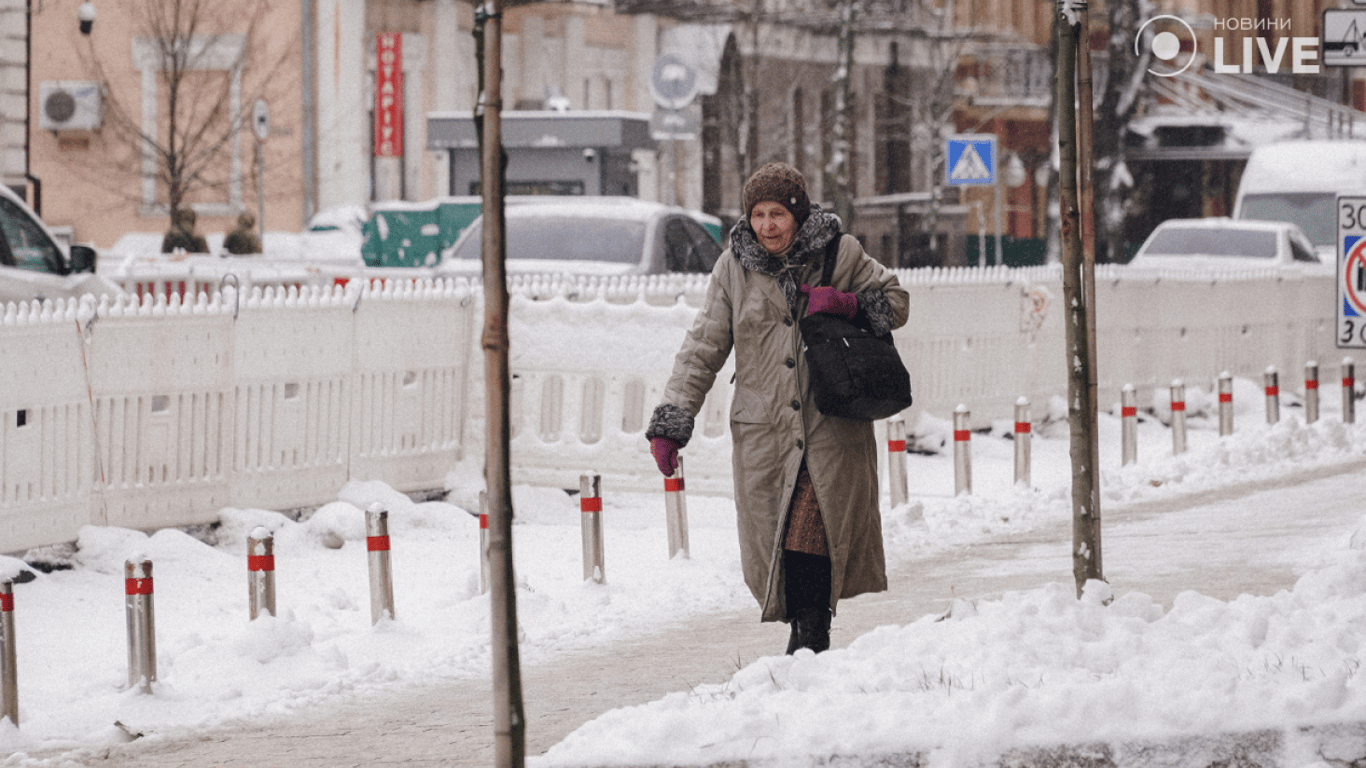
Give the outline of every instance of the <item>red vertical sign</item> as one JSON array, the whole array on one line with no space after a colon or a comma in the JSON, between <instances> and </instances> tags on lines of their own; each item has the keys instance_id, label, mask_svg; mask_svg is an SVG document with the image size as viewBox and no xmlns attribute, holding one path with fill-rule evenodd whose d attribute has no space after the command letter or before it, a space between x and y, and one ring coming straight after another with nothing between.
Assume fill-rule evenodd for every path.
<instances>
[{"instance_id":1,"label":"red vertical sign","mask_svg":"<svg viewBox=\"0 0 1366 768\"><path fill-rule=\"evenodd\" d=\"M403 85L402 62L402 33L378 33L376 40L375 107L374 152L376 157L401 157L403 153Z\"/></svg>"}]
</instances>

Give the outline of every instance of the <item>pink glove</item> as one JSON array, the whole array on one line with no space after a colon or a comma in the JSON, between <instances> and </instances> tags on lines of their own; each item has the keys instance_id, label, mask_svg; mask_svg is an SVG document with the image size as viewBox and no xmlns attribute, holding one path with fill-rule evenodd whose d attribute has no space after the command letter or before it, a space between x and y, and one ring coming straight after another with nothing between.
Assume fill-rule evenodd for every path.
<instances>
[{"instance_id":1,"label":"pink glove","mask_svg":"<svg viewBox=\"0 0 1366 768\"><path fill-rule=\"evenodd\" d=\"M661 473L667 477L672 476L678 468L679 461L678 456L680 446L677 442L667 437L657 436L650 440L652 454Z\"/></svg>"},{"instance_id":2,"label":"pink glove","mask_svg":"<svg viewBox=\"0 0 1366 768\"><path fill-rule=\"evenodd\" d=\"M809 296L807 315L825 313L852 319L856 313L858 307L857 298L854 293L839 291L829 286L812 287L803 284L799 289Z\"/></svg>"}]
</instances>

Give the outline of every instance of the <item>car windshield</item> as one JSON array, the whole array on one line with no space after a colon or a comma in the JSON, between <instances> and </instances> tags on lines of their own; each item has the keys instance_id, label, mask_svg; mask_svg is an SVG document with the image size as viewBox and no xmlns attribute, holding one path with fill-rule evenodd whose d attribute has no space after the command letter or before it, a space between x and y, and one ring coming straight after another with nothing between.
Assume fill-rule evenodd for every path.
<instances>
[{"instance_id":1,"label":"car windshield","mask_svg":"<svg viewBox=\"0 0 1366 768\"><path fill-rule=\"evenodd\" d=\"M1272 231L1229 228L1206 228L1168 227L1155 233L1144 250L1145 254L1156 256L1199 256L1244 257L1274 259L1277 252L1276 232Z\"/></svg>"},{"instance_id":2,"label":"car windshield","mask_svg":"<svg viewBox=\"0 0 1366 768\"><path fill-rule=\"evenodd\" d=\"M572 216L518 217L507 218L507 256L508 260L525 259L595 261L637 265L643 258L645 223L641 221ZM463 238L452 254L455 259L476 260L481 257L481 220L472 225L468 237Z\"/></svg>"},{"instance_id":3,"label":"car windshield","mask_svg":"<svg viewBox=\"0 0 1366 768\"><path fill-rule=\"evenodd\" d=\"M1314 245L1320 247L1334 247L1336 237L1335 194L1311 193L1279 193L1248 195L1243 199L1240 217L1244 219L1287 221L1298 225Z\"/></svg>"}]
</instances>

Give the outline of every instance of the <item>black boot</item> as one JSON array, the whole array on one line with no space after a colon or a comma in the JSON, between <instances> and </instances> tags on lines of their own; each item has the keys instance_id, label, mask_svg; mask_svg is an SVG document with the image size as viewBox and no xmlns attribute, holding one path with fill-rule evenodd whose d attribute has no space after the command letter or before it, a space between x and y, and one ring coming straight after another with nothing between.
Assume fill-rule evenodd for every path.
<instances>
[{"instance_id":1,"label":"black boot","mask_svg":"<svg viewBox=\"0 0 1366 768\"><path fill-rule=\"evenodd\" d=\"M830 643L829 633L831 620L831 612L829 608L806 608L799 611L793 621L794 637L796 645L789 643L789 654L794 653L797 648L808 648L818 653L828 650Z\"/></svg>"},{"instance_id":2,"label":"black boot","mask_svg":"<svg viewBox=\"0 0 1366 768\"><path fill-rule=\"evenodd\" d=\"M783 552L785 571L785 593L788 619L792 626L786 653L791 655L799 648L810 648L818 653L829 648L831 569L830 558L789 550Z\"/></svg>"}]
</instances>

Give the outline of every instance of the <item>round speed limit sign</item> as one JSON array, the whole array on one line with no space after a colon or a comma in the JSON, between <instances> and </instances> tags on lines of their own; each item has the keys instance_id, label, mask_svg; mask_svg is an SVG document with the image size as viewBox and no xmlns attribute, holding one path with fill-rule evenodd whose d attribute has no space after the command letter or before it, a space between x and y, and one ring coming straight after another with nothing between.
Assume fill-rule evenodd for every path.
<instances>
[{"instance_id":1,"label":"round speed limit sign","mask_svg":"<svg viewBox=\"0 0 1366 768\"><path fill-rule=\"evenodd\" d=\"M1337 319L1336 347L1341 348L1366 348L1366 196L1338 196L1337 201L1337 267L1335 315Z\"/></svg>"}]
</instances>

